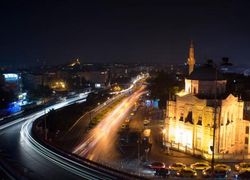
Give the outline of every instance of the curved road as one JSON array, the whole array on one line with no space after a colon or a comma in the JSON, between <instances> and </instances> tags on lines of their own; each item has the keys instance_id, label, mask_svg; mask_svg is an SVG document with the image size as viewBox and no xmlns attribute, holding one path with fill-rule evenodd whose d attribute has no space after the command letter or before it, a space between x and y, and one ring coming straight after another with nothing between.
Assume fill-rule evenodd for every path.
<instances>
[{"instance_id":1,"label":"curved road","mask_svg":"<svg viewBox=\"0 0 250 180\"><path fill-rule=\"evenodd\" d=\"M44 147L41 148L40 153L36 146L40 146L38 143L34 145L33 139L30 135L31 126L33 121L39 117L43 115L50 109L58 109L69 105L79 100L85 98L79 96L51 106L30 115L23 117L11 122L0 126L0 166L2 166L10 171L10 174L14 174L16 179L78 179L82 179L88 177L87 173L80 168L84 166L78 165L74 166L77 163L68 163L62 160L61 162L55 160L56 158L51 159L47 154L46 150L43 152ZM67 164L74 164L73 168L68 168ZM105 179L113 179L108 176L104 176ZM96 179L90 176L86 179ZM95 174L102 174L98 170ZM59 155L54 155L55 157Z\"/></svg>"},{"instance_id":2,"label":"curved road","mask_svg":"<svg viewBox=\"0 0 250 180\"><path fill-rule=\"evenodd\" d=\"M40 155L30 143L29 141L22 131L25 124L30 123L37 118L41 116L47 111L52 108L57 109L69 105L74 102L83 98L78 96L77 98L73 98L49 107L45 109L24 117L16 120L10 123L5 124L0 127L0 163L6 168L11 169L11 174L15 174L18 179L53 179L57 178L64 179L80 179L80 177L68 171L47 159L42 155Z\"/></svg>"},{"instance_id":3,"label":"curved road","mask_svg":"<svg viewBox=\"0 0 250 180\"><path fill-rule=\"evenodd\" d=\"M66 171L61 167L44 158L44 157L31 148L27 141L22 138L20 133L23 123L24 122L20 122L1 131L0 138L0 144L1 156L3 156L5 163L11 166L14 173L21 177L21 176L28 179L53 179L57 178L64 179L64 178L69 179L79 179L81 178L68 171Z\"/></svg>"}]
</instances>

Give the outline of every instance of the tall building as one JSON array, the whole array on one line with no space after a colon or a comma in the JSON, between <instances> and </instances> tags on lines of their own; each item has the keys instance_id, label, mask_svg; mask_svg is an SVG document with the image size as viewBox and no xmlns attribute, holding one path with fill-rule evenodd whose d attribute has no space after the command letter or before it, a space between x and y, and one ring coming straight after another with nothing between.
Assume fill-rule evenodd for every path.
<instances>
[{"instance_id":1,"label":"tall building","mask_svg":"<svg viewBox=\"0 0 250 180\"><path fill-rule=\"evenodd\" d=\"M195 155L199 155L210 160L212 152L213 136L214 118L216 123L215 136L215 145L214 150L216 159L237 159L241 160L245 158L250 158L249 133L249 121L243 119L243 109L244 103L237 97L231 94L226 93L226 85L227 81L211 64L207 64L195 69L191 73L185 80L185 90L182 91L176 94L175 100L169 100L167 103L165 125L166 132L164 135L165 143L168 147L189 153Z\"/></svg>"},{"instance_id":2,"label":"tall building","mask_svg":"<svg viewBox=\"0 0 250 180\"><path fill-rule=\"evenodd\" d=\"M187 63L189 67L189 75L193 72L195 63L194 48L193 41L191 41L189 51L189 55Z\"/></svg>"}]
</instances>

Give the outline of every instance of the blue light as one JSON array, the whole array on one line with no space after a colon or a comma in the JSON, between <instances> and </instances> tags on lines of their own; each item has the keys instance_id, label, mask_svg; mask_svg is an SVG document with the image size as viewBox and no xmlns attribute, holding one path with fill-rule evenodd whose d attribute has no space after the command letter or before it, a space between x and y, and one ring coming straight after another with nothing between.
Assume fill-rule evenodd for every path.
<instances>
[{"instance_id":1,"label":"blue light","mask_svg":"<svg viewBox=\"0 0 250 180\"><path fill-rule=\"evenodd\" d=\"M151 106L151 100L146 100L146 106L149 107Z\"/></svg>"},{"instance_id":2,"label":"blue light","mask_svg":"<svg viewBox=\"0 0 250 180\"><path fill-rule=\"evenodd\" d=\"M18 74L10 73L6 73L8 74L3 74L6 81L17 81L18 79Z\"/></svg>"},{"instance_id":3,"label":"blue light","mask_svg":"<svg viewBox=\"0 0 250 180\"><path fill-rule=\"evenodd\" d=\"M21 111L21 107L20 107L19 103L15 102L11 103L10 102L8 109L6 110L10 113L15 113Z\"/></svg>"},{"instance_id":4,"label":"blue light","mask_svg":"<svg viewBox=\"0 0 250 180\"><path fill-rule=\"evenodd\" d=\"M157 99L153 101L153 107L158 109L159 107L159 99Z\"/></svg>"}]
</instances>

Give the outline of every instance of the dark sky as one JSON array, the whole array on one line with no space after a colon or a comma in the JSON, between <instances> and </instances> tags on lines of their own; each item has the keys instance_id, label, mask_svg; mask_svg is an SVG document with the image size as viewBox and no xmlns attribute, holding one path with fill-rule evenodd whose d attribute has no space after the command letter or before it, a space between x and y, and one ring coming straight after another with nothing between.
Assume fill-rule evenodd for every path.
<instances>
[{"instance_id":1,"label":"dark sky","mask_svg":"<svg viewBox=\"0 0 250 180\"><path fill-rule=\"evenodd\" d=\"M38 60L45 61L49 64L54 64L63 63L69 61L73 58L78 57L84 62L145 62L168 63L181 63L186 61L190 39L194 39L197 62L203 62L206 58L211 58L218 61L224 56L228 56L234 64L250 64L250 2L241 0L154 0L150 1L144 0L105 0L101 1L95 0L88 0L76 1L72 0L44 1L18 1L6 0L0 2L0 65L21 64L33 64Z\"/></svg>"}]
</instances>

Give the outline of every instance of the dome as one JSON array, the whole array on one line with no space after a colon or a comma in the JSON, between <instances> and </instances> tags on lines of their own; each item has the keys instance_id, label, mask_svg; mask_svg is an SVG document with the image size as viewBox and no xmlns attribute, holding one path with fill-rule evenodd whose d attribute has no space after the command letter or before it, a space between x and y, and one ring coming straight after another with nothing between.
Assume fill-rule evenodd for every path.
<instances>
[{"instance_id":1,"label":"dome","mask_svg":"<svg viewBox=\"0 0 250 180\"><path fill-rule=\"evenodd\" d=\"M200 67L195 68L193 72L187 77L187 79L194 80L212 81L216 80L216 70L217 72L217 80L225 80L225 78L223 78L223 76L217 69L210 65L205 65Z\"/></svg>"}]
</instances>

